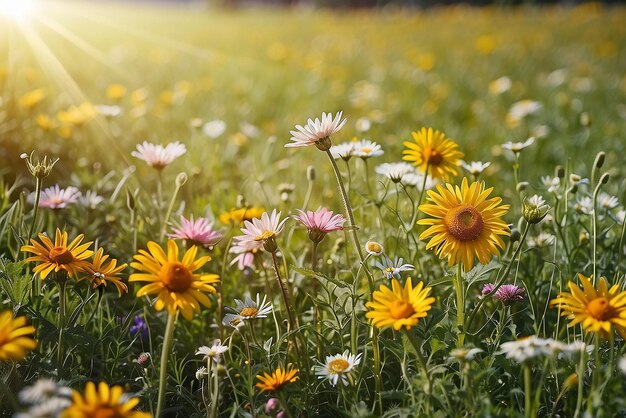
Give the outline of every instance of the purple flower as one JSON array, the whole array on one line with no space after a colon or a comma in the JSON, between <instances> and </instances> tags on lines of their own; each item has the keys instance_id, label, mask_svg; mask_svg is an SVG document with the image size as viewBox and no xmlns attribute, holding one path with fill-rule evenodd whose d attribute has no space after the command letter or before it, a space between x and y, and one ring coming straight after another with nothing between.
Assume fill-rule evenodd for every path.
<instances>
[{"instance_id":1,"label":"purple flower","mask_svg":"<svg viewBox=\"0 0 626 418\"><path fill-rule=\"evenodd\" d=\"M135 336L139 333L141 338L148 338L148 325L140 314L134 316L134 325L131 325L130 332L131 336Z\"/></svg>"},{"instance_id":2,"label":"purple flower","mask_svg":"<svg viewBox=\"0 0 626 418\"><path fill-rule=\"evenodd\" d=\"M344 229L343 225L346 221L342 214L336 214L322 207L314 212L298 210L299 214L293 217L309 230L309 238L314 242L319 243L324 238L327 233Z\"/></svg>"},{"instance_id":3,"label":"purple flower","mask_svg":"<svg viewBox=\"0 0 626 418\"><path fill-rule=\"evenodd\" d=\"M188 219L181 215L180 222L181 220L180 227L173 228L171 234L167 234L170 238L190 241L195 245L200 245L204 247L209 247L215 244L222 239L223 235L213 229L213 223L206 218L201 217L194 220L193 215Z\"/></svg>"},{"instance_id":4,"label":"purple flower","mask_svg":"<svg viewBox=\"0 0 626 418\"><path fill-rule=\"evenodd\" d=\"M524 300L525 290L518 286L510 284L506 284L499 287L495 292L494 296L501 301L505 305L511 304L514 302ZM492 292L495 286L490 283L485 284L482 290L482 295L486 296Z\"/></svg>"}]
</instances>

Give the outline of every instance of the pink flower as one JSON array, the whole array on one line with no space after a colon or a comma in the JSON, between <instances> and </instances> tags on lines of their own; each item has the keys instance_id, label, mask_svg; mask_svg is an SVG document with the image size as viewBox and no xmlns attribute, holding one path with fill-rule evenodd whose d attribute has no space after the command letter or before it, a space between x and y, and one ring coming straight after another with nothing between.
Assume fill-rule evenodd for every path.
<instances>
[{"instance_id":1,"label":"pink flower","mask_svg":"<svg viewBox=\"0 0 626 418\"><path fill-rule=\"evenodd\" d=\"M343 229L343 225L346 220L341 214L335 214L325 208L320 208L314 212L298 210L299 214L293 218L308 229L310 239L315 242L319 242L324 238L327 233Z\"/></svg>"},{"instance_id":2,"label":"pink flower","mask_svg":"<svg viewBox=\"0 0 626 418\"><path fill-rule=\"evenodd\" d=\"M237 255L231 262L230 265L237 264L238 268L243 271L248 267L251 267L254 263L254 259L257 254L263 247L263 241L242 241L247 237L243 236L233 237L235 242L231 247L229 252Z\"/></svg>"},{"instance_id":3,"label":"pink flower","mask_svg":"<svg viewBox=\"0 0 626 418\"><path fill-rule=\"evenodd\" d=\"M306 126L296 125L295 130L290 131L292 142L285 145L285 147L298 147L314 145L319 149L325 151L331 147L330 136L340 130L346 124L346 118L342 119L342 112L338 112L333 119L332 113L322 113L322 118L313 120L309 118Z\"/></svg>"},{"instance_id":4,"label":"pink flower","mask_svg":"<svg viewBox=\"0 0 626 418\"><path fill-rule=\"evenodd\" d=\"M44 189L41 193L39 203L39 207L56 209L59 208L65 208L66 206L77 202L81 196L81 192L75 187L70 186L65 189L61 189L58 184ZM34 193L30 199L34 200Z\"/></svg>"},{"instance_id":5,"label":"pink flower","mask_svg":"<svg viewBox=\"0 0 626 418\"><path fill-rule=\"evenodd\" d=\"M143 160L149 165L159 170L168 165L180 156L186 153L186 147L178 141L171 143L164 147L161 145L154 144L144 141L143 143L137 145L137 150L131 152L131 155L135 157Z\"/></svg>"},{"instance_id":6,"label":"pink flower","mask_svg":"<svg viewBox=\"0 0 626 418\"><path fill-rule=\"evenodd\" d=\"M213 223L208 220L207 218L201 217L195 220L192 214L189 220L181 215L180 221L181 219L180 227L173 228L171 234L167 234L170 238L190 241L196 245L200 245L204 247L208 247L214 245L222 239L223 235L213 229Z\"/></svg>"},{"instance_id":7,"label":"pink flower","mask_svg":"<svg viewBox=\"0 0 626 418\"><path fill-rule=\"evenodd\" d=\"M510 284L506 284L499 287L496 291L494 295L499 300L506 305L514 302L523 300L524 298L525 290L518 286ZM492 292L494 288L494 285L490 283L484 285L482 292L483 296L485 296Z\"/></svg>"},{"instance_id":8,"label":"pink flower","mask_svg":"<svg viewBox=\"0 0 626 418\"><path fill-rule=\"evenodd\" d=\"M280 221L281 212L277 212L274 208L270 215L266 212L262 214L261 218L254 218L250 221L244 221L244 228L240 228L244 235L238 240L240 245L248 248L252 246L254 247L253 243L261 243L263 248L269 252L274 252L278 249L275 240L275 236L282 231L284 224L288 218L286 218L282 221Z\"/></svg>"}]
</instances>

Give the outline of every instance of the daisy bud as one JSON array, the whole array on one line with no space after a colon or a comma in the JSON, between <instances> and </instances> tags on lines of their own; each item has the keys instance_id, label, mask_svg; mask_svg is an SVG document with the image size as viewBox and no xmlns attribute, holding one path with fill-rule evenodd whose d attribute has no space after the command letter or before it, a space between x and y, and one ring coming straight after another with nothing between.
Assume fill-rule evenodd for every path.
<instances>
[{"instance_id":1,"label":"daisy bud","mask_svg":"<svg viewBox=\"0 0 626 418\"><path fill-rule=\"evenodd\" d=\"M594 163L594 167L598 168L598 169L602 167L604 163L606 155L605 153L601 151L596 156Z\"/></svg>"},{"instance_id":2,"label":"daisy bud","mask_svg":"<svg viewBox=\"0 0 626 418\"><path fill-rule=\"evenodd\" d=\"M591 126L591 120L590 116L588 112L582 112L580 116L580 122L582 126L587 127Z\"/></svg>"},{"instance_id":3,"label":"daisy bud","mask_svg":"<svg viewBox=\"0 0 626 418\"><path fill-rule=\"evenodd\" d=\"M565 174L565 170L562 166L558 165L555 169L555 176L559 178L564 178Z\"/></svg>"},{"instance_id":4,"label":"daisy bud","mask_svg":"<svg viewBox=\"0 0 626 418\"><path fill-rule=\"evenodd\" d=\"M188 179L188 175L184 172L182 172L178 174L176 178L176 185L177 187L181 187L186 183Z\"/></svg>"},{"instance_id":5,"label":"daisy bud","mask_svg":"<svg viewBox=\"0 0 626 418\"><path fill-rule=\"evenodd\" d=\"M52 160L51 158L49 161L47 156L44 156L42 160L33 160L34 151L29 155L23 152L20 156L21 159L25 160L28 169L32 176L39 179L42 179L48 176L54 166L59 160L59 158Z\"/></svg>"},{"instance_id":6,"label":"daisy bud","mask_svg":"<svg viewBox=\"0 0 626 418\"><path fill-rule=\"evenodd\" d=\"M198 368L195 374L196 379L198 380L202 380L207 373L207 371L206 367L202 366L203 367Z\"/></svg>"},{"instance_id":7,"label":"daisy bud","mask_svg":"<svg viewBox=\"0 0 626 418\"><path fill-rule=\"evenodd\" d=\"M526 190L529 184L528 182L519 182L516 187L517 192L520 193Z\"/></svg>"},{"instance_id":8,"label":"daisy bud","mask_svg":"<svg viewBox=\"0 0 626 418\"><path fill-rule=\"evenodd\" d=\"M315 180L316 174L315 169L313 166L309 166L307 167L306 176L308 181L310 182Z\"/></svg>"},{"instance_id":9,"label":"daisy bud","mask_svg":"<svg viewBox=\"0 0 626 418\"><path fill-rule=\"evenodd\" d=\"M600 183L603 184L607 184L610 178L610 177L609 173L605 173L601 176L600 180Z\"/></svg>"},{"instance_id":10,"label":"daisy bud","mask_svg":"<svg viewBox=\"0 0 626 418\"><path fill-rule=\"evenodd\" d=\"M264 250L271 253L275 253L278 249L278 247L274 236L269 237L263 241L263 246Z\"/></svg>"},{"instance_id":11,"label":"daisy bud","mask_svg":"<svg viewBox=\"0 0 626 418\"><path fill-rule=\"evenodd\" d=\"M368 241L365 246L365 248L368 254L375 255L379 255L383 253L384 252L384 248L380 243L373 241Z\"/></svg>"},{"instance_id":12,"label":"daisy bud","mask_svg":"<svg viewBox=\"0 0 626 418\"><path fill-rule=\"evenodd\" d=\"M515 242L520 240L521 236L520 231L516 228L512 228L510 238L511 242Z\"/></svg>"},{"instance_id":13,"label":"daisy bud","mask_svg":"<svg viewBox=\"0 0 626 418\"><path fill-rule=\"evenodd\" d=\"M523 215L526 221L530 224L535 224L540 222L548 214L549 206L545 204L545 200L541 197L537 195L534 195L528 199L525 199L523 203Z\"/></svg>"}]
</instances>

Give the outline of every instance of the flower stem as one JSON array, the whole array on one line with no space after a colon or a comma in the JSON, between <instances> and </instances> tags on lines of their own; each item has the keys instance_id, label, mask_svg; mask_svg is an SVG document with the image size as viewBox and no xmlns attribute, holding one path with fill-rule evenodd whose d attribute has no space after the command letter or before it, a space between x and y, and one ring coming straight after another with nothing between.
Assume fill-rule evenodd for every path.
<instances>
[{"instance_id":1,"label":"flower stem","mask_svg":"<svg viewBox=\"0 0 626 418\"><path fill-rule=\"evenodd\" d=\"M276 392L276 395L280 402L282 408L288 418L294 418L293 414L289 408L289 404L286 399L283 393L280 390Z\"/></svg>"},{"instance_id":2,"label":"flower stem","mask_svg":"<svg viewBox=\"0 0 626 418\"><path fill-rule=\"evenodd\" d=\"M533 418L534 416L532 410L532 379L530 366L528 364L524 364L524 375L525 397L525 416L528 418Z\"/></svg>"},{"instance_id":3,"label":"flower stem","mask_svg":"<svg viewBox=\"0 0 626 418\"><path fill-rule=\"evenodd\" d=\"M419 366L427 382L427 386L425 390L427 396L426 409L428 411L430 411L430 397L432 389L432 385L429 373L428 374L427 364L421 352L420 342L415 335L405 328L403 327L404 333L409 341L413 347L416 357Z\"/></svg>"},{"instance_id":4,"label":"flower stem","mask_svg":"<svg viewBox=\"0 0 626 418\"><path fill-rule=\"evenodd\" d=\"M57 373L60 379L63 368L63 352L62 348L63 342L63 333L65 325L66 319L66 299L65 295L66 283L66 278L60 277L62 278L58 278L59 294L59 330L57 352Z\"/></svg>"},{"instance_id":5,"label":"flower stem","mask_svg":"<svg viewBox=\"0 0 626 418\"><path fill-rule=\"evenodd\" d=\"M313 279L312 284L312 293L314 313L314 327L316 336L317 348L316 353L319 360L322 356L322 347L321 345L322 341L320 337L321 335L321 314L317 298L317 279ZM311 266L312 271L316 271L317 259L317 248L320 243L313 241L312 245L311 260Z\"/></svg>"},{"instance_id":6,"label":"flower stem","mask_svg":"<svg viewBox=\"0 0 626 418\"><path fill-rule=\"evenodd\" d=\"M586 361L586 351L584 348L580 353L580 360L577 368L578 380L577 396L576 407L573 418L577 418L579 416L582 404L583 396L584 381L584 377Z\"/></svg>"},{"instance_id":7,"label":"flower stem","mask_svg":"<svg viewBox=\"0 0 626 418\"><path fill-rule=\"evenodd\" d=\"M600 181L593 191L592 202L591 226L592 234L592 247L593 245L592 254L593 259L592 262L592 275L592 283L595 285L597 279L596 275L597 269L597 198L602 184Z\"/></svg>"},{"instance_id":8,"label":"flower stem","mask_svg":"<svg viewBox=\"0 0 626 418\"><path fill-rule=\"evenodd\" d=\"M465 321L465 301L464 288L461 263L457 264L457 269L454 284L456 294L457 312L458 343L457 345L459 348L463 346L465 337L464 323Z\"/></svg>"},{"instance_id":9,"label":"flower stem","mask_svg":"<svg viewBox=\"0 0 626 418\"><path fill-rule=\"evenodd\" d=\"M160 237L160 241L162 241L166 232L167 224L173 210L173 206L174 206L177 195L179 191L182 186L177 182L168 207L164 218L162 223L162 227Z\"/></svg>"},{"instance_id":10,"label":"flower stem","mask_svg":"<svg viewBox=\"0 0 626 418\"><path fill-rule=\"evenodd\" d=\"M168 313L168 318L163 343L160 364L159 384L159 388L157 404L155 418L160 418L163 410L166 391L167 375L167 369L168 359L172 343L177 313Z\"/></svg>"},{"instance_id":11,"label":"flower stem","mask_svg":"<svg viewBox=\"0 0 626 418\"><path fill-rule=\"evenodd\" d=\"M36 177L36 181L35 198L33 210L33 216L32 220L27 237L26 241L30 240L34 231L37 220L41 191L42 181L39 177Z\"/></svg>"},{"instance_id":12,"label":"flower stem","mask_svg":"<svg viewBox=\"0 0 626 418\"><path fill-rule=\"evenodd\" d=\"M217 418L217 411L219 400L219 379L217 363L214 371L213 369L213 374L214 376L212 388L211 399L211 405L210 418ZM211 379L211 375L209 374L208 378Z\"/></svg>"}]
</instances>

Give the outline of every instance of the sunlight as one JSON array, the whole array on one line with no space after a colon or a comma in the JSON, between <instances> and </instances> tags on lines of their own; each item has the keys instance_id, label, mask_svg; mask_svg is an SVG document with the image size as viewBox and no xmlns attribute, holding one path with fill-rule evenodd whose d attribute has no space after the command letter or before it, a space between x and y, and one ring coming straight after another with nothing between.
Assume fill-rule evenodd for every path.
<instances>
[{"instance_id":1,"label":"sunlight","mask_svg":"<svg viewBox=\"0 0 626 418\"><path fill-rule=\"evenodd\" d=\"M0 0L0 15L4 16L10 19L18 21L22 21L26 19L33 14L37 7L37 2L34 0Z\"/></svg>"}]
</instances>

